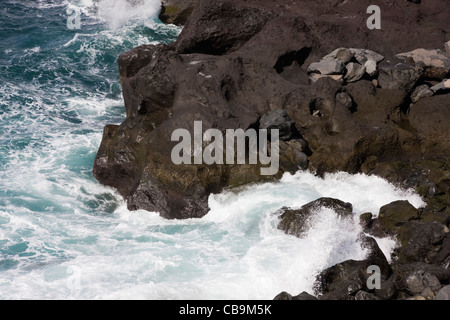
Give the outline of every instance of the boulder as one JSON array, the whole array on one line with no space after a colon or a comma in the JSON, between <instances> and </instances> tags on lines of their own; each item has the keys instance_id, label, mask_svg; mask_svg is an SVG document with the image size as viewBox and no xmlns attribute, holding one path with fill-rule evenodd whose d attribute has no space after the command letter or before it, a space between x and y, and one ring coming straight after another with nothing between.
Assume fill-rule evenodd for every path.
<instances>
[{"instance_id":1,"label":"boulder","mask_svg":"<svg viewBox=\"0 0 450 320\"><path fill-rule=\"evenodd\" d=\"M389 89L393 90L398 89L410 90L414 87L416 83L421 77L423 73L423 67L418 66L407 63L403 60L395 59L396 58L388 60L381 62L378 67L379 69L378 82L380 87L384 89Z\"/></svg>"},{"instance_id":2,"label":"boulder","mask_svg":"<svg viewBox=\"0 0 450 320\"><path fill-rule=\"evenodd\" d=\"M283 171L292 173L293 174L299 170L306 170L308 166L308 157L311 153L307 144L303 139L294 139L285 142L281 140L279 143L279 147L280 153L279 159L280 167Z\"/></svg>"},{"instance_id":3,"label":"boulder","mask_svg":"<svg viewBox=\"0 0 450 320\"><path fill-rule=\"evenodd\" d=\"M366 68L358 63L351 62L346 65L346 74L343 78L348 82L354 82L360 80L366 72Z\"/></svg>"},{"instance_id":4,"label":"boulder","mask_svg":"<svg viewBox=\"0 0 450 320\"><path fill-rule=\"evenodd\" d=\"M398 229L398 239L401 245L400 247L396 249L397 260L402 263L419 262L431 262L441 247L441 245L448 232L448 229L440 223L435 221L426 223L419 221L408 221Z\"/></svg>"},{"instance_id":5,"label":"boulder","mask_svg":"<svg viewBox=\"0 0 450 320\"><path fill-rule=\"evenodd\" d=\"M344 72L345 66L343 62L338 59L330 59L326 60L322 60L318 62L314 62L310 64L307 68L308 73L317 72L323 75L327 75L340 74Z\"/></svg>"},{"instance_id":6,"label":"boulder","mask_svg":"<svg viewBox=\"0 0 450 320\"><path fill-rule=\"evenodd\" d=\"M346 64L354 57L354 53L352 53L349 49L345 48L339 48L323 57L322 60L338 60L344 64Z\"/></svg>"},{"instance_id":7,"label":"boulder","mask_svg":"<svg viewBox=\"0 0 450 320\"><path fill-rule=\"evenodd\" d=\"M380 288L378 289L374 289L374 292L375 296L381 300L390 300L394 299L397 293L397 289L394 282L390 280L381 280Z\"/></svg>"},{"instance_id":8,"label":"boulder","mask_svg":"<svg viewBox=\"0 0 450 320\"><path fill-rule=\"evenodd\" d=\"M411 101L412 103L416 103L418 101L423 98L430 97L434 95L434 93L426 83L415 88L411 95Z\"/></svg>"},{"instance_id":9,"label":"boulder","mask_svg":"<svg viewBox=\"0 0 450 320\"><path fill-rule=\"evenodd\" d=\"M374 51L366 49L356 48L349 48L350 52L353 54L355 59L362 65L363 65L368 61L373 61L377 63L378 63L385 59L382 55Z\"/></svg>"},{"instance_id":10,"label":"boulder","mask_svg":"<svg viewBox=\"0 0 450 320\"><path fill-rule=\"evenodd\" d=\"M438 283L448 283L450 279L450 271L439 266L422 262L415 262L406 264L396 263L392 264L392 269L393 273L391 279L395 284L398 291L410 293L413 292L421 293L427 286L435 289L439 287Z\"/></svg>"},{"instance_id":11,"label":"boulder","mask_svg":"<svg viewBox=\"0 0 450 320\"><path fill-rule=\"evenodd\" d=\"M424 77L434 79L438 79L440 80L450 75L450 54L439 49L426 49L420 48L409 52L397 54L398 57L408 58L412 59L416 63L422 63L425 67L424 73Z\"/></svg>"},{"instance_id":12,"label":"boulder","mask_svg":"<svg viewBox=\"0 0 450 320\"><path fill-rule=\"evenodd\" d=\"M450 300L450 285L446 285L437 292L436 296L436 300Z\"/></svg>"},{"instance_id":13,"label":"boulder","mask_svg":"<svg viewBox=\"0 0 450 320\"><path fill-rule=\"evenodd\" d=\"M377 67L377 62L373 60L367 60L364 65L366 73L372 77L374 77L377 73L378 68Z\"/></svg>"},{"instance_id":14,"label":"boulder","mask_svg":"<svg viewBox=\"0 0 450 320\"><path fill-rule=\"evenodd\" d=\"M406 200L399 200L386 205L381 207L379 212L378 217L373 223L372 230L375 229L374 231L380 231L380 234L389 234L393 235L398 231L400 227L410 220L419 219L419 210L414 207Z\"/></svg>"},{"instance_id":15,"label":"boulder","mask_svg":"<svg viewBox=\"0 0 450 320\"><path fill-rule=\"evenodd\" d=\"M178 38L175 45L178 53L200 53L216 55L221 55L236 50L247 42L251 38L260 31L273 15L273 12L266 10L262 7L252 6L248 6L238 3L233 3L229 1L224 1L214 2L204 1L201 5L196 7L186 24Z\"/></svg>"},{"instance_id":16,"label":"boulder","mask_svg":"<svg viewBox=\"0 0 450 320\"><path fill-rule=\"evenodd\" d=\"M447 269L450 269L450 233L447 233L445 237L442 241L442 245L440 247L439 251L434 255L432 259L432 263L443 267Z\"/></svg>"},{"instance_id":17,"label":"boulder","mask_svg":"<svg viewBox=\"0 0 450 320\"><path fill-rule=\"evenodd\" d=\"M431 290L436 291L440 289L441 285L439 279L434 275L430 273L420 270L410 273L406 278L406 289L412 294L421 294L428 286Z\"/></svg>"},{"instance_id":18,"label":"boulder","mask_svg":"<svg viewBox=\"0 0 450 320\"><path fill-rule=\"evenodd\" d=\"M383 252L382 252L374 238L361 234L359 238L361 245L369 251L366 259L361 261L349 260L337 264L322 271L317 277L314 286L315 294L322 300L354 300L371 298L365 293L361 293L357 296L358 292L362 291L371 291L367 286L367 281L371 274L367 272L369 266L378 266L381 272L380 277L384 281L391 275L392 271L388 262ZM383 291L383 294L388 295L388 293Z\"/></svg>"},{"instance_id":19,"label":"boulder","mask_svg":"<svg viewBox=\"0 0 450 320\"><path fill-rule=\"evenodd\" d=\"M331 198L321 198L304 205L299 209L285 208L287 207L282 208L278 213L280 214L280 221L277 227L282 230L287 234L293 235L301 238L303 235L309 228L308 224L311 217L316 211L322 208L327 208L332 210L341 217L351 217L353 206L349 203L344 202L340 200Z\"/></svg>"},{"instance_id":20,"label":"boulder","mask_svg":"<svg viewBox=\"0 0 450 320\"><path fill-rule=\"evenodd\" d=\"M292 295L287 292L284 291L275 296L273 300L292 300Z\"/></svg>"}]
</instances>

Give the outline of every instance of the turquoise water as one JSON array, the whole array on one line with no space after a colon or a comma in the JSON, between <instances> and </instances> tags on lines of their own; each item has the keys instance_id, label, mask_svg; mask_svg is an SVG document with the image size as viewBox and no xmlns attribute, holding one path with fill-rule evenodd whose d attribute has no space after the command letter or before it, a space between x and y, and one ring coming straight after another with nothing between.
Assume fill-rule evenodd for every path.
<instances>
[{"instance_id":1,"label":"turquoise water","mask_svg":"<svg viewBox=\"0 0 450 320\"><path fill-rule=\"evenodd\" d=\"M224 193L210 197L211 212L203 218L180 221L165 221L157 213L128 211L120 196L113 190L100 185L92 177L93 162L100 143L104 125L121 123L125 116L117 65L118 55L138 45L174 41L181 30L177 27L164 25L156 18L160 2L144 0L134 8L125 1L25 1L3 0L0 7L0 299L270 299L284 289L294 294L311 289L315 274L326 266L351 258L363 258L366 253L356 241L360 228L355 221L340 221L333 212L319 212L307 235L301 239L285 235L276 228L278 218L273 213L283 206L299 206L322 196L333 196L354 203L356 214L370 211L377 213L380 206L397 199L409 199L416 207L424 204L412 193L396 189L381 179L359 175L353 176L342 173L320 179L307 172L285 177L280 183L249 187L238 193ZM80 30L70 30L67 26L68 13L79 9L81 20ZM378 239L382 247L388 254L396 243L388 239Z\"/></svg>"}]
</instances>

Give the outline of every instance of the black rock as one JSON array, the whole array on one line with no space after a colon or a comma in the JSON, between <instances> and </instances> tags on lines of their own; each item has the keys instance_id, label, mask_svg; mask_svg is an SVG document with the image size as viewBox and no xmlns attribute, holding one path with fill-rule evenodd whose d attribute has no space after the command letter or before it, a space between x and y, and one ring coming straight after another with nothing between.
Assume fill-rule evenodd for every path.
<instances>
[{"instance_id":1,"label":"black rock","mask_svg":"<svg viewBox=\"0 0 450 320\"><path fill-rule=\"evenodd\" d=\"M269 134L272 129L279 129L279 139L286 141L293 139L291 138L299 137L299 134L295 126L295 122L291 120L286 111L281 109L277 109L279 110L274 110L270 111L262 116L260 120L259 129L267 129Z\"/></svg>"},{"instance_id":2,"label":"black rock","mask_svg":"<svg viewBox=\"0 0 450 320\"><path fill-rule=\"evenodd\" d=\"M281 220L278 226L278 228L284 231L285 233L299 237L301 237L305 231L309 229L308 221L313 213L320 208L329 208L336 212L339 216L346 217L351 217L353 209L352 204L344 202L340 200L331 198L320 198L303 206L299 209L283 208L280 210L281 216L280 215Z\"/></svg>"}]
</instances>

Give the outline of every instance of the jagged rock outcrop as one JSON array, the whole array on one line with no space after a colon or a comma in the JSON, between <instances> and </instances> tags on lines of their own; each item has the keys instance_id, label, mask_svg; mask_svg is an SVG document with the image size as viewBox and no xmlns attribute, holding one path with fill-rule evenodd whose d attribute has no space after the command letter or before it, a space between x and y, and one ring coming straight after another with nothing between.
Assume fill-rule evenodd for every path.
<instances>
[{"instance_id":1,"label":"jagged rock outcrop","mask_svg":"<svg viewBox=\"0 0 450 320\"><path fill-rule=\"evenodd\" d=\"M143 45L119 56L119 67L127 117L120 126L107 125L94 166L94 175L101 183L118 189L127 201L129 208L155 211L167 218L201 217L208 212L207 196L224 188L280 178L283 173L308 168L320 174L342 170L379 175L419 190L431 205L430 214L444 213L450 201L450 191L445 177L450 172L447 157L450 151L449 122L445 120L450 109L447 90L437 90L432 96L424 95L411 106L411 95L416 87L425 84L432 88L440 79L425 77L427 70L438 76L442 70L432 70L408 57L403 58L408 70L383 71L383 62L401 58L394 55L411 52L418 48L441 49L448 40L449 34L445 0L430 0L419 5L406 2L379 1L383 16L382 30L369 30L366 26L368 0L353 2L329 0L319 3L303 0L298 1L220 0L186 2L192 10L177 41L168 45ZM174 165L170 154L178 141L172 141L172 133L178 129L186 129L193 136L194 121L202 121L204 130L214 128L224 132L228 129L259 130L261 118L270 111L284 109L299 135L280 143L280 168L275 176L261 176L260 169L263 165L224 165L218 164ZM341 75L322 75L307 68L336 50L334 60L350 68L338 68ZM389 83L390 79L408 79L392 87ZM164 1L167 13L168 4L181 2ZM345 78L348 69L354 74ZM330 77L340 76L339 82Z\"/></svg>"}]
</instances>

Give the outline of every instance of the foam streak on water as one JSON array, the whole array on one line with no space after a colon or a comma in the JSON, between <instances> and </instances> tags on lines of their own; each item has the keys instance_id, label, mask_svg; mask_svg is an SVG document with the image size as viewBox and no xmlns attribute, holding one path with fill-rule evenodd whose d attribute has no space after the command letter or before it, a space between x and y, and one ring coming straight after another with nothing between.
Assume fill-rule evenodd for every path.
<instances>
[{"instance_id":1,"label":"foam streak on water","mask_svg":"<svg viewBox=\"0 0 450 320\"><path fill-rule=\"evenodd\" d=\"M209 198L211 211L204 218L169 222L150 212L130 212L115 191L98 184L92 177L92 166L101 138L104 124L123 122L124 110L116 61L119 54L141 44L173 41L181 30L177 27L163 25L155 18L160 1L142 0L131 6L127 0L106 1L27 1L5 0L2 4L0 42L0 299L270 299L284 289L294 294L311 290L315 274L324 268L347 259L363 259L366 253L356 240L361 230L357 222L359 214L369 211L376 214L381 206L397 199L407 199L416 207L424 205L418 196L395 188L382 179L362 175L334 174L321 179L308 172L287 175L278 183L250 186L237 193L227 192ZM277 229L278 217L275 212L283 206L297 207L323 196L333 197L353 203L355 212L354 221L341 221L334 212L323 210L317 212L312 226L302 239L286 235ZM66 26L66 9L76 7L82 10L81 30L68 30ZM388 256L396 242L389 239L377 239Z\"/></svg>"}]
</instances>

